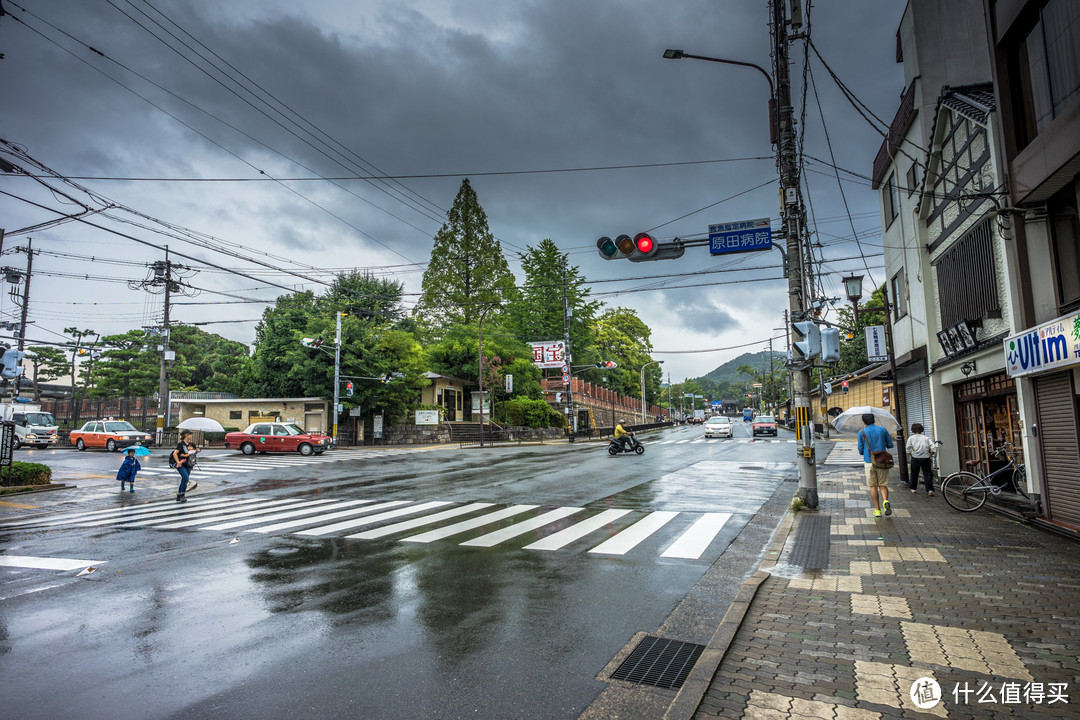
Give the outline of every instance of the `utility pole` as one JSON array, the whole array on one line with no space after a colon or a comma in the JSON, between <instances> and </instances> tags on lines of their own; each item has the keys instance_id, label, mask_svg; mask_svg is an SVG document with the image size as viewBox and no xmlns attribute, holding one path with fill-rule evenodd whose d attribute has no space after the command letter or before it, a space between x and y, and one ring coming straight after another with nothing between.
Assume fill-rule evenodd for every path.
<instances>
[{"instance_id":1,"label":"utility pole","mask_svg":"<svg viewBox=\"0 0 1080 720\"><path fill-rule=\"evenodd\" d=\"M332 416L333 421L332 426L332 436L336 448L338 440L340 401L340 361L342 326L342 319L343 313L339 310L336 315L336 322L334 378L334 390Z\"/></svg>"},{"instance_id":2,"label":"utility pole","mask_svg":"<svg viewBox=\"0 0 1080 720\"><path fill-rule=\"evenodd\" d=\"M571 311L568 302L566 270L567 257L564 257L562 271L562 292L564 323L564 364L566 368L567 416L569 436L570 441L573 442L576 425L576 416L574 409L572 388L571 359L569 326Z\"/></svg>"},{"instance_id":3,"label":"utility pole","mask_svg":"<svg viewBox=\"0 0 1080 720\"><path fill-rule=\"evenodd\" d=\"M29 300L33 253L31 244L33 239L28 237L26 250L27 254L27 264L21 313L20 331L19 335L18 350L22 352L25 348L25 339L27 331L28 314ZM18 395L18 378L15 382L16 390L16 395Z\"/></svg>"},{"instance_id":4,"label":"utility pole","mask_svg":"<svg viewBox=\"0 0 1080 720\"><path fill-rule=\"evenodd\" d=\"M165 260L152 263L150 276L144 281L128 281L129 288L155 293L161 288L164 296L163 319L160 335L161 341L157 348L160 354L158 398L158 409L156 427L156 440L160 445L163 441L165 427L169 424L171 408L169 393L170 381L170 364L175 358L175 352L170 350L171 303L174 292L189 295L195 291L174 277L174 273L181 274L192 269L186 266L172 263L169 257L169 248L165 245Z\"/></svg>"},{"instance_id":5,"label":"utility pole","mask_svg":"<svg viewBox=\"0 0 1080 720\"><path fill-rule=\"evenodd\" d=\"M787 6L786 0L772 0L773 17L774 63L777 96L778 158L780 180L782 231L785 235L789 269L789 308L792 322L807 320L801 229L802 209L789 69L789 54ZM817 479L810 412L810 368L813 360L796 364L793 357L791 371L793 390L793 412L799 444L797 460L800 476L800 486L797 494L810 509L818 507ZM801 24L801 18L794 18L795 25Z\"/></svg>"},{"instance_id":6,"label":"utility pole","mask_svg":"<svg viewBox=\"0 0 1080 720\"><path fill-rule=\"evenodd\" d=\"M170 380L168 363L171 355L176 356L169 348L170 318L170 309L172 285L171 274L171 265L168 254L168 246L166 246L166 258L163 264L163 277L161 281L164 286L164 304L160 367L159 368L159 398L156 428L157 442L160 446L163 442L164 430L171 407L169 395ZM159 263L154 263L154 270L156 276ZM155 277L155 283L160 278Z\"/></svg>"}]
</instances>

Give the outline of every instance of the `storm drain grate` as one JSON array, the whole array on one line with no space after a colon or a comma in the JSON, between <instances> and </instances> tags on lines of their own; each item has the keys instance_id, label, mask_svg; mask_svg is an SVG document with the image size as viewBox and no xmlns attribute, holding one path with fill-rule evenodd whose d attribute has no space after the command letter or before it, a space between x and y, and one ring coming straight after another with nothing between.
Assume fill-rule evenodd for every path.
<instances>
[{"instance_id":1,"label":"storm drain grate","mask_svg":"<svg viewBox=\"0 0 1080 720\"><path fill-rule=\"evenodd\" d=\"M621 680L641 685L647 685L675 690L682 686L705 646L675 640L646 636L612 674L612 679Z\"/></svg>"},{"instance_id":2,"label":"storm drain grate","mask_svg":"<svg viewBox=\"0 0 1080 720\"><path fill-rule=\"evenodd\" d=\"M798 530L789 560L790 564L807 569L827 569L830 545L831 515L808 515L801 518Z\"/></svg>"}]
</instances>

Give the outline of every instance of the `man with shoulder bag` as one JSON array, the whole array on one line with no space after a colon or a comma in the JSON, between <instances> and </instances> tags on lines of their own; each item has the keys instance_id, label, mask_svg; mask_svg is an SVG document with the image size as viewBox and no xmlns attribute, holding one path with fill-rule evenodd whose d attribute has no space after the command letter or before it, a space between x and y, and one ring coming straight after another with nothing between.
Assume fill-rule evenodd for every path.
<instances>
[{"instance_id":1,"label":"man with shoulder bag","mask_svg":"<svg viewBox=\"0 0 1080 720\"><path fill-rule=\"evenodd\" d=\"M872 504L874 517L879 517L883 514L887 516L892 514L888 490L889 470L894 466L894 459L887 449L894 448L894 443L888 431L876 424L874 415L869 413L862 416L864 427L858 434L858 451L863 455L867 483Z\"/></svg>"}]
</instances>

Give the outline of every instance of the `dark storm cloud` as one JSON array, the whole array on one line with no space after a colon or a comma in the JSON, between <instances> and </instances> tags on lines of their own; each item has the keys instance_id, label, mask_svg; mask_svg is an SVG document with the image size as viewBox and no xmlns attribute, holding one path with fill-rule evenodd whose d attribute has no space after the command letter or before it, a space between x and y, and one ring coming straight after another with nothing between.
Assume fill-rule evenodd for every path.
<instances>
[{"instance_id":1,"label":"dark storm cloud","mask_svg":"<svg viewBox=\"0 0 1080 720\"><path fill-rule=\"evenodd\" d=\"M206 135L201 137L7 17L0 20L5 56L0 92L13 99L3 134L65 174L183 177L294 176L348 174L365 166L337 155L353 152L388 174L468 173L507 255L550 236L591 279L698 270L710 262L700 250L679 261L646 264L606 263L595 256L595 237L655 228L660 239L703 235L709 223L776 215L776 183L680 220L671 220L777 177L772 159L681 167L513 176L477 175L488 171L568 168L772 155L765 121L766 83L755 70L660 57L666 47L769 65L765 0L689 0L677 3L553 0L526 2L310 2L176 0L153 4L225 59L347 148L315 150L316 141L295 127L282 129L197 70L103 1L40 0L31 10L207 111L204 115L38 23L37 28ZM328 267L424 262L462 178L401 180L424 198L403 203L361 181L341 182L351 193L325 183L184 185L176 183L84 183L143 211L249 247ZM654 346L714 346L718 335L774 325L787 300L782 283L714 289L663 290L621 295L608 303L634 307L655 330ZM891 119L903 81L890 49L902 3L847 0L814 7L814 42L854 91L886 120ZM838 164L866 174L881 137L856 116L819 66L814 72ZM815 214L840 218L845 212L832 179L809 175ZM815 104L806 111L808 152L829 158ZM848 185L847 200L852 213L877 212L877 198L864 186ZM4 198L8 227L30 225L44 214ZM42 242L120 242L99 233L74 232L65 225ZM702 374L727 358L699 357L681 364L688 374ZM765 300L743 308L728 300L739 291ZM845 221L821 228L842 238L851 234ZM134 17L141 0L113 0ZM251 341L250 326L234 326L230 336ZM249 286L250 280L217 278L224 288ZM874 216L858 221L857 228L876 227ZM420 276L400 276L413 291ZM691 315L702 296L709 311ZM724 308L740 307L737 323ZM224 311L250 317L250 308Z\"/></svg>"}]
</instances>

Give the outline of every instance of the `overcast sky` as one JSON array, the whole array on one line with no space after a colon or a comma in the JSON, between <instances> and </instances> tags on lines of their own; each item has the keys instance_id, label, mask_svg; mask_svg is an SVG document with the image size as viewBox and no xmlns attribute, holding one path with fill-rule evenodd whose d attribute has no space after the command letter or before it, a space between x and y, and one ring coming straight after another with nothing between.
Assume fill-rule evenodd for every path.
<instances>
[{"instance_id":1,"label":"overcast sky","mask_svg":"<svg viewBox=\"0 0 1080 720\"><path fill-rule=\"evenodd\" d=\"M0 23L0 97L4 98L0 136L65 178L94 193L94 198L55 178L47 181L60 195L31 179L0 174L0 225L6 229L3 265L25 268L26 254L10 252L34 239L29 342L63 342L63 328L73 325L109 334L160 322L162 300L124 282L142 280L163 251L79 221L14 233L80 210L72 199L108 210L86 220L195 259L172 258L200 270L186 280L204 292L178 301L172 318L249 344L264 306L213 292L270 300L294 286L321 291L331 268L389 272L415 294L435 236L464 176L469 177L514 271L521 276L517 253L549 237L590 281L632 278L590 286L609 307L632 307L652 329L655 352L674 382L701 375L755 346L704 353L674 352L722 348L783 336L786 287L780 277L778 252L711 257L706 248L692 248L679 260L636 264L602 260L594 249L597 237L650 230L660 239L705 237L709 224L767 217L779 228L775 161L767 126L768 85L756 70L701 61L661 59L665 48L771 66L766 0L311 0L302 3L268 0L6 0ZM904 5L900 0L832 0L812 6L813 42L840 79L880 118L891 121L903 89L902 66L895 62L895 35ZM828 166L809 160L806 180L824 258L822 273L827 294L841 295L839 280L849 269L867 273L851 235L857 230L875 283L883 282L878 201L866 180L843 175L847 209ZM820 61L810 62L836 164L867 176L882 137L845 101ZM806 155L827 162L831 155L813 94L806 110ZM793 48L796 115L802 114L802 44ZM18 320L20 308L0 292L0 320ZM323 180L373 174L400 178L392 181ZM202 246L194 240L234 248L238 258ZM269 272L252 258L308 276ZM192 237L168 237L159 220ZM268 98L279 115L235 83ZM235 276L202 263L243 271L252 277ZM28 167L6 148L0 158ZM734 272L683 275L723 267ZM229 74L210 69L198 51Z\"/></svg>"}]
</instances>

